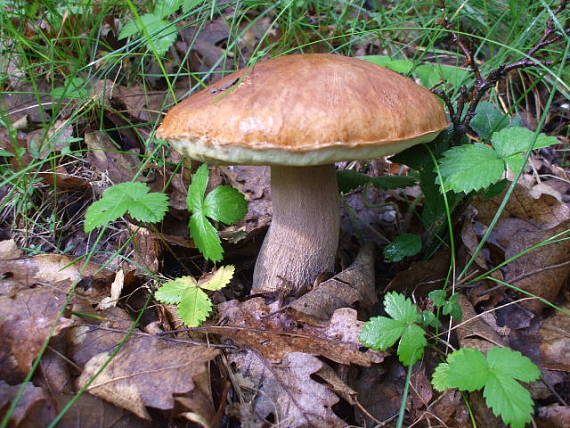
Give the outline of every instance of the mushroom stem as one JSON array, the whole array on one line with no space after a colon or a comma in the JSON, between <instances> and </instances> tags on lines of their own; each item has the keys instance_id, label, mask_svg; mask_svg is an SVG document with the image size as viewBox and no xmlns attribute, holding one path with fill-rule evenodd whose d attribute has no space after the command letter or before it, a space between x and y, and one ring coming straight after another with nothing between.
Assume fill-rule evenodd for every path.
<instances>
[{"instance_id":1,"label":"mushroom stem","mask_svg":"<svg viewBox=\"0 0 570 428\"><path fill-rule=\"evenodd\" d=\"M273 213L272 222L266 236L256 262L253 279L252 293L282 292L297 295L313 284L318 275L324 272L333 272L339 237L340 222L336 173L334 165L321 165L323 166L302 167L271 166L271 186Z\"/></svg>"}]
</instances>

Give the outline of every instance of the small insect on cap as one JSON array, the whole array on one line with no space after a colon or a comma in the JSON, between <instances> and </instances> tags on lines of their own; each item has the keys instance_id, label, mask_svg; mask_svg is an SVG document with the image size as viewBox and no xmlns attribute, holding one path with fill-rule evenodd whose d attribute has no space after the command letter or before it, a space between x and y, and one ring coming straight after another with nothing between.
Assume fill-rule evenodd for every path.
<instances>
[{"instance_id":1,"label":"small insect on cap","mask_svg":"<svg viewBox=\"0 0 570 428\"><path fill-rule=\"evenodd\" d=\"M192 158L216 163L303 166L328 164L343 160L372 159L399 152L413 145L433 140L448 124L443 106L432 93L397 73L364 60L329 54L305 54L277 57L230 74L211 86L189 97L169 111L158 131L158 137L169 140L178 151Z\"/></svg>"}]
</instances>

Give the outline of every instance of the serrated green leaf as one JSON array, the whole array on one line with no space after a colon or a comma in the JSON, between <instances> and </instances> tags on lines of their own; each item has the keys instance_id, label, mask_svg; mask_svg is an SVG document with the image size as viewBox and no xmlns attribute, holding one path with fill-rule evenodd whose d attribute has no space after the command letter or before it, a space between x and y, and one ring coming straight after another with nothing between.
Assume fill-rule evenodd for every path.
<instances>
[{"instance_id":1,"label":"serrated green leaf","mask_svg":"<svg viewBox=\"0 0 570 428\"><path fill-rule=\"evenodd\" d=\"M493 146L501 158L507 158L515 154L520 153L525 154L528 150L535 137L534 132L524 127L510 127L494 133L491 139ZM551 146L559 143L557 138L542 133L537 136L532 149L537 149Z\"/></svg>"},{"instance_id":2,"label":"serrated green leaf","mask_svg":"<svg viewBox=\"0 0 570 428\"><path fill-rule=\"evenodd\" d=\"M211 300L200 288L194 287L186 290L178 306L178 309L180 317L185 324L190 327L196 327L202 324L202 322L206 320L212 308Z\"/></svg>"},{"instance_id":3,"label":"serrated green leaf","mask_svg":"<svg viewBox=\"0 0 570 428\"><path fill-rule=\"evenodd\" d=\"M223 250L220 239L216 230L205 216L200 212L195 212L191 217L189 223L189 227L191 235L197 247L206 259L216 262L222 260Z\"/></svg>"},{"instance_id":4,"label":"serrated green leaf","mask_svg":"<svg viewBox=\"0 0 570 428\"><path fill-rule=\"evenodd\" d=\"M455 388L466 391L474 391L483 388L489 377L489 366L484 354L479 350L468 348L464 348L454 352L448 356L448 367L446 372L448 387Z\"/></svg>"},{"instance_id":5,"label":"serrated green leaf","mask_svg":"<svg viewBox=\"0 0 570 428\"><path fill-rule=\"evenodd\" d=\"M216 291L221 289L228 285L234 274L236 268L232 265L228 265L220 267L206 282L199 284L199 286L203 289L211 291Z\"/></svg>"},{"instance_id":6,"label":"serrated green leaf","mask_svg":"<svg viewBox=\"0 0 570 428\"><path fill-rule=\"evenodd\" d=\"M390 292L385 295L384 302L384 306L387 313L394 319L402 322L406 324L417 322L421 319L416 305L414 305L410 299L399 293L395 292Z\"/></svg>"},{"instance_id":7,"label":"serrated green leaf","mask_svg":"<svg viewBox=\"0 0 570 428\"><path fill-rule=\"evenodd\" d=\"M523 428L527 423L531 421L531 416L533 412L533 401L529 392L515 380L510 377L503 376L499 376L492 374L486 382L483 393L487 404L492 410L495 415L501 417L504 422L515 428Z\"/></svg>"},{"instance_id":8,"label":"serrated green leaf","mask_svg":"<svg viewBox=\"0 0 570 428\"><path fill-rule=\"evenodd\" d=\"M338 187L340 192L346 193L364 185L371 184L378 188L386 190L391 189L402 188L414 185L417 181L416 177L404 176L389 176L373 177L351 170L339 170L337 174Z\"/></svg>"},{"instance_id":9,"label":"serrated green leaf","mask_svg":"<svg viewBox=\"0 0 570 428\"><path fill-rule=\"evenodd\" d=\"M368 347L377 350L384 350L394 345L404 332L406 327L406 323L388 318L379 316L381 317L374 317L365 323L360 335L360 341Z\"/></svg>"},{"instance_id":10,"label":"serrated green leaf","mask_svg":"<svg viewBox=\"0 0 570 428\"><path fill-rule=\"evenodd\" d=\"M85 80L79 77L75 77L68 80L64 87L60 87L54 88L51 92L52 98L58 99L63 97L70 98L74 98L81 99L89 97L90 90Z\"/></svg>"},{"instance_id":11,"label":"serrated green leaf","mask_svg":"<svg viewBox=\"0 0 570 428\"><path fill-rule=\"evenodd\" d=\"M541 373L537 366L527 357L522 355L520 352L508 348L494 347L487 352L487 359L492 372L498 375L511 377L524 382L531 382L536 380L540 377Z\"/></svg>"},{"instance_id":12,"label":"serrated green leaf","mask_svg":"<svg viewBox=\"0 0 570 428\"><path fill-rule=\"evenodd\" d=\"M414 364L422 358L427 341L425 337L425 333L424 329L414 324L410 324L406 328L400 340L397 352L400 360L406 367Z\"/></svg>"},{"instance_id":13,"label":"serrated green leaf","mask_svg":"<svg viewBox=\"0 0 570 428\"><path fill-rule=\"evenodd\" d=\"M130 199L126 198L119 200L109 198L105 198L105 192L103 198L89 206L85 214L84 229L86 233L89 233L98 227L109 224L111 222L125 215L129 207Z\"/></svg>"},{"instance_id":14,"label":"serrated green leaf","mask_svg":"<svg viewBox=\"0 0 570 428\"><path fill-rule=\"evenodd\" d=\"M509 125L510 121L509 117L501 112L496 106L489 102L485 101L481 101L477 106L474 116L469 125L483 140L487 141L495 131L499 131Z\"/></svg>"},{"instance_id":15,"label":"serrated green leaf","mask_svg":"<svg viewBox=\"0 0 570 428\"><path fill-rule=\"evenodd\" d=\"M195 213L202 212L203 210L204 198L209 178L209 173L207 164L202 164L198 169L195 174L193 174L191 183L188 190L187 201L187 206L190 212Z\"/></svg>"},{"instance_id":16,"label":"serrated green leaf","mask_svg":"<svg viewBox=\"0 0 570 428\"><path fill-rule=\"evenodd\" d=\"M384 248L384 257L387 262L395 262L403 260L406 257L417 255L421 251L422 245L421 236L414 234L401 234L391 243Z\"/></svg>"},{"instance_id":17,"label":"serrated green leaf","mask_svg":"<svg viewBox=\"0 0 570 428\"><path fill-rule=\"evenodd\" d=\"M248 208L247 201L242 193L230 186L218 186L205 197L203 208L205 215L217 221L220 221L226 224L233 224L238 222L246 216Z\"/></svg>"},{"instance_id":18,"label":"serrated green leaf","mask_svg":"<svg viewBox=\"0 0 570 428\"><path fill-rule=\"evenodd\" d=\"M505 169L505 163L498 155L496 151L485 145L476 143L454 147L446 151L440 161L440 170L446 190L452 190L457 193L483 189L498 181L503 177Z\"/></svg>"},{"instance_id":19,"label":"serrated green leaf","mask_svg":"<svg viewBox=\"0 0 570 428\"><path fill-rule=\"evenodd\" d=\"M147 193L134 198L128 209L129 214L134 218L140 221L151 223L155 223L161 221L168 210L169 204L167 194L154 192L152 193Z\"/></svg>"},{"instance_id":20,"label":"serrated green leaf","mask_svg":"<svg viewBox=\"0 0 570 428\"><path fill-rule=\"evenodd\" d=\"M441 307L445 304L446 300L447 294L446 290L440 289L438 290L434 290L429 293L428 296L434 303L434 304L437 308Z\"/></svg>"},{"instance_id":21,"label":"serrated green leaf","mask_svg":"<svg viewBox=\"0 0 570 428\"><path fill-rule=\"evenodd\" d=\"M106 224L117 219L122 216L127 212L139 220L152 223L161 220L168 207L168 203L167 196L161 193L155 193L149 194L150 189L146 184L138 182L127 182L115 185L107 189L102 195L102 199L92 204L87 210L85 219L84 228L86 232L90 232L95 228Z\"/></svg>"},{"instance_id":22,"label":"serrated green leaf","mask_svg":"<svg viewBox=\"0 0 570 428\"><path fill-rule=\"evenodd\" d=\"M163 20L161 16L156 15L153 13L140 16L140 21L133 19L126 24L122 29L119 35L119 40L126 38L139 33L143 34L149 44L150 44L150 40L147 38L152 38L152 44L159 55L164 54L177 38L178 30L167 21Z\"/></svg>"},{"instance_id":23,"label":"serrated green leaf","mask_svg":"<svg viewBox=\"0 0 570 428\"><path fill-rule=\"evenodd\" d=\"M196 280L191 276L184 276L167 282L162 285L155 293L155 298L159 301L166 304L179 304L185 292L189 289L197 286Z\"/></svg>"},{"instance_id":24,"label":"serrated green leaf","mask_svg":"<svg viewBox=\"0 0 570 428\"><path fill-rule=\"evenodd\" d=\"M436 368L433 374L432 379L432 384L438 392L442 392L452 387L449 385L448 374L449 368L449 364L445 363L440 363Z\"/></svg>"}]
</instances>

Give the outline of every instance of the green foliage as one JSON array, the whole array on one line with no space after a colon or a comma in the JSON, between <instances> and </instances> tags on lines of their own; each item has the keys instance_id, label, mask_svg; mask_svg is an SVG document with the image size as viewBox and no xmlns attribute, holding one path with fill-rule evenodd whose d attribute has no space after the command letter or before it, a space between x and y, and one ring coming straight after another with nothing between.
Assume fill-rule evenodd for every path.
<instances>
[{"instance_id":1,"label":"green foliage","mask_svg":"<svg viewBox=\"0 0 570 428\"><path fill-rule=\"evenodd\" d=\"M211 277L202 282L198 282L191 276L184 276L168 282L162 285L155 293L155 298L159 301L165 304L173 304L178 305L179 315L183 322L190 327L196 327L202 324L206 320L212 309L212 303L209 297L203 290L216 291L221 289L229 283L234 274L235 269L233 265L228 265L219 268Z\"/></svg>"},{"instance_id":2,"label":"green foliage","mask_svg":"<svg viewBox=\"0 0 570 428\"><path fill-rule=\"evenodd\" d=\"M384 248L384 257L387 262L395 262L400 261L409 256L413 256L419 253L422 248L421 236L414 234L403 234L398 236L395 240Z\"/></svg>"},{"instance_id":3,"label":"green foliage","mask_svg":"<svg viewBox=\"0 0 570 428\"><path fill-rule=\"evenodd\" d=\"M533 402L529 392L517 381L528 382L536 380L540 377L540 370L530 359L524 356L519 352L506 348L495 347L489 350L486 357L480 350L465 348L454 352L448 356L447 363L441 363L435 370L432 381L435 388L440 391L450 388L455 388L465 391L473 391L482 389L487 404L497 416L501 417L505 423L515 428L523 428L527 422L530 422L533 409Z\"/></svg>"},{"instance_id":4,"label":"green foliage","mask_svg":"<svg viewBox=\"0 0 570 428\"><path fill-rule=\"evenodd\" d=\"M414 185L417 181L415 177L401 176L389 176L373 177L351 170L342 170L337 172L337 177L339 189L340 192L345 193L349 192L359 187L369 184L373 185L378 188L386 190L391 189L402 188Z\"/></svg>"},{"instance_id":5,"label":"green foliage","mask_svg":"<svg viewBox=\"0 0 570 428\"><path fill-rule=\"evenodd\" d=\"M446 299L447 294L446 290L441 289L439 290L434 290L427 295L433 301L436 308L442 309L443 314L451 316L457 321L461 321L463 317L462 309L459 303L459 294L454 294L448 299Z\"/></svg>"},{"instance_id":6,"label":"green foliage","mask_svg":"<svg viewBox=\"0 0 570 428\"><path fill-rule=\"evenodd\" d=\"M368 347L378 350L385 350L393 345L399 340L397 352L400 360L404 365L408 366L412 365L422 358L427 341L425 337L425 331L418 325L422 320L417 308L410 300L401 294L395 292L391 292L386 294L384 301L385 310L392 318L383 317L381 316L372 318L365 324L360 336L360 340Z\"/></svg>"},{"instance_id":7,"label":"green foliage","mask_svg":"<svg viewBox=\"0 0 570 428\"><path fill-rule=\"evenodd\" d=\"M88 208L85 216L84 229L88 233L100 226L106 225L115 220L121 217L127 213L137 220L149 223L155 223L161 221L168 209L168 198L166 194L157 192L149 193L150 189L146 184L138 182L127 182L115 185L105 190L101 199L95 202Z\"/></svg>"},{"instance_id":8,"label":"green foliage","mask_svg":"<svg viewBox=\"0 0 570 428\"><path fill-rule=\"evenodd\" d=\"M439 166L445 189L453 191L457 193L475 191L488 187L502 179L507 167L516 172L522 168L527 150L531 145L535 137L533 132L523 127L509 127L493 133L491 137L493 147L478 143L453 147L444 153ZM534 143L533 149L547 147L558 143L557 138L539 134Z\"/></svg>"},{"instance_id":9,"label":"green foliage","mask_svg":"<svg viewBox=\"0 0 570 428\"><path fill-rule=\"evenodd\" d=\"M67 98L83 99L89 97L90 90L87 83L84 79L77 77L67 80L66 86L54 88L51 92L52 97L58 99L66 97Z\"/></svg>"},{"instance_id":10,"label":"green foliage","mask_svg":"<svg viewBox=\"0 0 570 428\"><path fill-rule=\"evenodd\" d=\"M187 207L192 213L189 223L190 233L197 247L206 259L214 261L221 261L223 254L223 250L220 239L215 228L207 218L227 224L234 224L241 220L247 213L247 203L243 195L238 191L230 186L219 186L207 195L205 194L209 178L208 168L207 164L202 164L192 178L187 197Z\"/></svg>"},{"instance_id":11,"label":"green foliage","mask_svg":"<svg viewBox=\"0 0 570 428\"><path fill-rule=\"evenodd\" d=\"M164 55L175 41L179 32L176 26L168 22L165 18L175 13L182 7L183 11L187 12L194 9L203 3L205 0L158 0L152 13L143 14L137 19L136 17L130 20L122 29L119 35L120 40L136 35L142 35L146 40L148 47L153 46L158 55Z\"/></svg>"}]
</instances>

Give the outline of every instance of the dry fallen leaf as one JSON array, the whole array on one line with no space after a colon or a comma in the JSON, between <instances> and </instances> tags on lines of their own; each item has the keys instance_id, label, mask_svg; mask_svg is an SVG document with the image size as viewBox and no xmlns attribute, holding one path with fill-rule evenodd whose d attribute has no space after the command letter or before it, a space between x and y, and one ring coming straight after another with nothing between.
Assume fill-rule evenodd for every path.
<instances>
[{"instance_id":1,"label":"dry fallen leaf","mask_svg":"<svg viewBox=\"0 0 570 428\"><path fill-rule=\"evenodd\" d=\"M260 423L264 420L273 420L282 428L320 427L324 428L345 427L346 423L335 415L332 408L339 400L337 396L326 387L313 380L311 376L323 367L323 363L315 357L299 352L292 352L287 354L280 364L271 364L252 350L239 353L234 353L228 356L229 362L235 365L243 377L250 380L253 390L244 391L254 409L254 415L259 419L255 422Z\"/></svg>"},{"instance_id":2,"label":"dry fallen leaf","mask_svg":"<svg viewBox=\"0 0 570 428\"><path fill-rule=\"evenodd\" d=\"M541 337L540 351L541 361L545 368L552 370L562 370L570 372L570 317L562 312L556 311L553 315L547 318L542 324L538 333ZM570 303L563 306L566 311L570 311Z\"/></svg>"},{"instance_id":3,"label":"dry fallen leaf","mask_svg":"<svg viewBox=\"0 0 570 428\"><path fill-rule=\"evenodd\" d=\"M89 387L88 392L127 410L144 419L150 419L146 406L164 410L173 409L175 404L174 395L191 392L195 387L194 377L207 373L209 363L220 352L212 348L184 344L177 342L167 342L152 336L137 336L130 339L119 353ZM83 387L109 358L109 352L104 352L94 356L86 363L85 368L78 380L79 387Z\"/></svg>"},{"instance_id":4,"label":"dry fallen leaf","mask_svg":"<svg viewBox=\"0 0 570 428\"><path fill-rule=\"evenodd\" d=\"M55 402L49 396L41 387L37 387L28 382L23 395L9 421L9 426L15 428L20 427L24 428L31 427L46 426L52 421L56 414ZM0 416L4 417L5 412L16 395L21 385L10 385L0 379Z\"/></svg>"}]
</instances>

